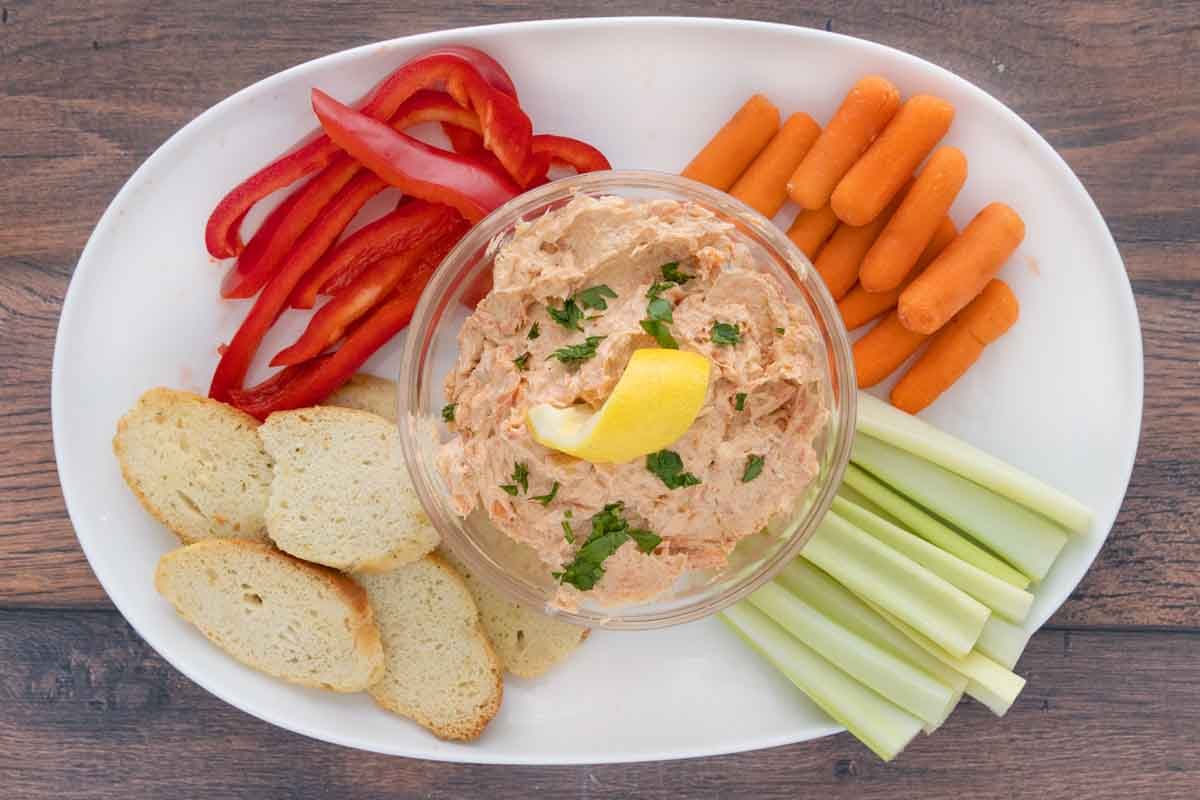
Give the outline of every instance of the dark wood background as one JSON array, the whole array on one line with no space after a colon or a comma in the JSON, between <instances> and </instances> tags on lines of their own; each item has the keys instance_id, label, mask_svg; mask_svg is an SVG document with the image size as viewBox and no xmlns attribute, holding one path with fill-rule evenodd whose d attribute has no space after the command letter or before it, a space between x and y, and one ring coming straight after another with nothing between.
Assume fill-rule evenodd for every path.
<instances>
[{"instance_id":1,"label":"dark wood background","mask_svg":"<svg viewBox=\"0 0 1200 800\"><path fill-rule=\"evenodd\" d=\"M1200 324L1200 7L1194 2L805 2L762 0L710 5L633 0L476 3L443 0L307 3L225 0L202 2L0 2L0 684L0 797L255 797L707 797L1200 798ZM702 760L601 767L511 768L448 765L368 755L304 739L258 721L209 696L158 658L115 613L79 551L63 506L52 451L49 409L50 364L59 309L78 254L105 205L138 164L180 126L231 92L293 64L373 40L455 26L590 13L734 15L830 29L900 47L953 69L1010 105L1057 147L1091 191L1118 241L1132 279L1145 338L1146 402L1140 451L1126 503L1106 548L1076 593L1032 643L1019 668L1030 686L1007 717L997 721L977 705L965 705L937 736L920 739L893 765L883 765L846 735L784 748Z\"/></svg>"}]
</instances>

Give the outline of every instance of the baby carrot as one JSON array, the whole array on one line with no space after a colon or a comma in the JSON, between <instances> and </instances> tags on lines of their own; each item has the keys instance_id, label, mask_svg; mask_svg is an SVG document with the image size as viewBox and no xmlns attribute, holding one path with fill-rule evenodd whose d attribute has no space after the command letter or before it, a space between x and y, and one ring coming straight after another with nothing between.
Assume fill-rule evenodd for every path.
<instances>
[{"instance_id":1,"label":"baby carrot","mask_svg":"<svg viewBox=\"0 0 1200 800\"><path fill-rule=\"evenodd\" d=\"M729 193L770 219L780 210L787 198L787 180L820 134L820 127L808 114L798 112L791 115L777 133L732 187Z\"/></svg>"},{"instance_id":2,"label":"baby carrot","mask_svg":"<svg viewBox=\"0 0 1200 800\"><path fill-rule=\"evenodd\" d=\"M815 143L794 171L788 183L788 193L803 209L817 210L827 204L835 187L889 122L900 106L900 93L893 84L880 76L865 76L853 86Z\"/></svg>"},{"instance_id":3,"label":"baby carrot","mask_svg":"<svg viewBox=\"0 0 1200 800\"><path fill-rule=\"evenodd\" d=\"M815 259L821 247L831 235L838 224L838 219L828 204L817 210L800 210L787 233L792 242L811 260Z\"/></svg>"},{"instance_id":4,"label":"baby carrot","mask_svg":"<svg viewBox=\"0 0 1200 800\"><path fill-rule=\"evenodd\" d=\"M942 218L933 236L918 260L916 265L900 286L884 292L869 292L860 284L855 286L838 304L839 311L848 330L855 330L895 307L902 292L936 257L959 234L952 220L947 216Z\"/></svg>"},{"instance_id":5,"label":"baby carrot","mask_svg":"<svg viewBox=\"0 0 1200 800\"><path fill-rule=\"evenodd\" d=\"M755 94L735 113L683 170L682 175L725 191L730 188L767 144L779 129L779 110L762 94Z\"/></svg>"},{"instance_id":6,"label":"baby carrot","mask_svg":"<svg viewBox=\"0 0 1200 800\"><path fill-rule=\"evenodd\" d=\"M949 129L954 115L954 106L945 100L927 95L917 95L905 102L881 134L839 182L830 199L834 211L842 221L852 225L864 225L876 217Z\"/></svg>"},{"instance_id":7,"label":"baby carrot","mask_svg":"<svg viewBox=\"0 0 1200 800\"><path fill-rule=\"evenodd\" d=\"M967 159L958 148L943 147L935 151L914 181L911 189L863 260L859 278L863 288L870 292L883 292L897 288L913 268L965 181L967 174Z\"/></svg>"},{"instance_id":8,"label":"baby carrot","mask_svg":"<svg viewBox=\"0 0 1200 800\"><path fill-rule=\"evenodd\" d=\"M891 216L900 200L898 195L894 202L870 224L856 227L844 224L839 225L828 242L821 250L814 264L815 268L825 283L835 301L840 301L855 284L863 258Z\"/></svg>"},{"instance_id":9,"label":"baby carrot","mask_svg":"<svg viewBox=\"0 0 1200 800\"><path fill-rule=\"evenodd\" d=\"M911 332L901 324L896 313L892 312L852 345L858 388L864 389L875 385L884 380L915 352L928 337L923 334Z\"/></svg>"},{"instance_id":10,"label":"baby carrot","mask_svg":"<svg viewBox=\"0 0 1200 800\"><path fill-rule=\"evenodd\" d=\"M890 397L893 405L911 414L915 414L930 405L977 361L986 346L993 342L1011 328L1019 317L1019 303L1011 290L1002 280L992 279L983 290L960 314L933 337L928 348L893 388Z\"/></svg>"},{"instance_id":11,"label":"baby carrot","mask_svg":"<svg viewBox=\"0 0 1200 800\"><path fill-rule=\"evenodd\" d=\"M937 330L976 297L995 275L1024 238L1025 226L1020 216L1004 203L991 203L978 213L955 240L902 293L898 303L898 313L905 326L914 331L929 334Z\"/></svg>"}]
</instances>

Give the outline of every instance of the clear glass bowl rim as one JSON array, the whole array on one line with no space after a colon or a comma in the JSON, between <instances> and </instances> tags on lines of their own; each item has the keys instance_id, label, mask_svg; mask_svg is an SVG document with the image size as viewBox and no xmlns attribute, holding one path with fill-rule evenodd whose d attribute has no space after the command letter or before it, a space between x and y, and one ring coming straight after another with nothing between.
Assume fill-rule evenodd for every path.
<instances>
[{"instance_id":1,"label":"clear glass bowl rim","mask_svg":"<svg viewBox=\"0 0 1200 800\"><path fill-rule=\"evenodd\" d=\"M779 228L757 212L724 192L675 174L645 170L614 170L569 176L516 196L474 226L445 258L423 291L409 326L398 375L398 418L402 453L420 501L442 540L475 576L506 597L529 607L541 609L570 623L607 629L632 630L666 627L706 617L742 599L769 580L798 554L830 507L849 460L856 418L856 383L850 343L836 304L808 259ZM435 316L446 293L456 287L460 294L490 263L490 252L463 274L464 267L476 253L486 250L493 239L532 212L580 192L591 194L621 194L623 190L660 191L697 201L749 229L782 259L801 281L833 368L829 376L834 437L829 473L822 477L817 494L789 542L761 563L753 573L711 595L699 596L695 602L663 611L623 614L619 607L602 614L583 609L572 611L548 607L541 595L479 557L477 549L445 499L445 489L435 464L423 457L419 446L421 374L428 345L432 342ZM440 409L424 409L426 416L440 415Z\"/></svg>"}]
</instances>

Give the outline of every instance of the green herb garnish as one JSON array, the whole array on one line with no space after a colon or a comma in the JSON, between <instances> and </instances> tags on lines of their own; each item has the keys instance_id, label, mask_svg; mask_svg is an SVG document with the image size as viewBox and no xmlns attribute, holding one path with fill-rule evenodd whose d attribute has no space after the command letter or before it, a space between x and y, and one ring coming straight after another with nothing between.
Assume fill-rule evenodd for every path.
<instances>
[{"instance_id":1,"label":"green herb garnish","mask_svg":"<svg viewBox=\"0 0 1200 800\"><path fill-rule=\"evenodd\" d=\"M737 325L720 322L714 322L711 331L711 339L714 344L729 346L737 345L741 340L741 335Z\"/></svg>"},{"instance_id":2,"label":"green herb garnish","mask_svg":"<svg viewBox=\"0 0 1200 800\"><path fill-rule=\"evenodd\" d=\"M645 332L655 338L660 347L671 349L678 349L678 344L671 334L666 323L658 320L647 319L640 322L641 326Z\"/></svg>"},{"instance_id":3,"label":"green herb garnish","mask_svg":"<svg viewBox=\"0 0 1200 800\"><path fill-rule=\"evenodd\" d=\"M605 284L602 284L582 290L575 295L584 308L603 311L607 309L607 304L605 298L614 299L618 297L617 293Z\"/></svg>"},{"instance_id":4,"label":"green herb garnish","mask_svg":"<svg viewBox=\"0 0 1200 800\"><path fill-rule=\"evenodd\" d=\"M644 553L651 553L661 541L661 537L647 530L630 528L628 522L621 514L623 503L617 502L605 506L602 512L591 518L592 531L571 562L560 572L553 572L552 576L561 583L568 583L583 591L591 590L604 574L603 562L629 540L634 540L639 550ZM564 535L570 526L564 525Z\"/></svg>"},{"instance_id":5,"label":"green herb garnish","mask_svg":"<svg viewBox=\"0 0 1200 800\"><path fill-rule=\"evenodd\" d=\"M681 457L675 452L664 449L646 456L646 469L658 476L667 487L672 490L684 487L696 485L702 482L696 476L689 472L683 472L683 463Z\"/></svg>"},{"instance_id":6,"label":"green herb garnish","mask_svg":"<svg viewBox=\"0 0 1200 800\"><path fill-rule=\"evenodd\" d=\"M513 360L513 362L520 371L528 371L528 363L531 355L528 351Z\"/></svg>"},{"instance_id":7,"label":"green herb garnish","mask_svg":"<svg viewBox=\"0 0 1200 800\"><path fill-rule=\"evenodd\" d=\"M649 319L668 323L673 322L673 307L669 301L660 297L656 297L647 303L647 315Z\"/></svg>"},{"instance_id":8,"label":"green herb garnish","mask_svg":"<svg viewBox=\"0 0 1200 800\"><path fill-rule=\"evenodd\" d=\"M661 268L664 280L680 285L684 284L694 276L679 272L679 262L669 262L662 265Z\"/></svg>"},{"instance_id":9,"label":"green herb garnish","mask_svg":"<svg viewBox=\"0 0 1200 800\"><path fill-rule=\"evenodd\" d=\"M538 322L534 322L531 327L526 337L530 340L534 340L540 337L540 326Z\"/></svg>"},{"instance_id":10,"label":"green herb garnish","mask_svg":"<svg viewBox=\"0 0 1200 800\"><path fill-rule=\"evenodd\" d=\"M547 313L558 324L569 330L583 330L581 323L584 314L572 297L565 299L562 309L547 304Z\"/></svg>"},{"instance_id":11,"label":"green herb garnish","mask_svg":"<svg viewBox=\"0 0 1200 800\"><path fill-rule=\"evenodd\" d=\"M554 351L547 359L556 358L566 366L575 366L595 356L599 343L606 337L602 336L587 336L584 343L564 346Z\"/></svg>"},{"instance_id":12,"label":"green herb garnish","mask_svg":"<svg viewBox=\"0 0 1200 800\"><path fill-rule=\"evenodd\" d=\"M527 467L524 463L518 462L514 464L514 470L510 479L513 483L500 485L500 488L511 496L516 496L518 492L518 485L526 494L528 491L528 471Z\"/></svg>"},{"instance_id":13,"label":"green herb garnish","mask_svg":"<svg viewBox=\"0 0 1200 800\"><path fill-rule=\"evenodd\" d=\"M517 486L510 484L503 484L498 488L500 488L510 495L512 496L516 496L518 492Z\"/></svg>"},{"instance_id":14,"label":"green herb garnish","mask_svg":"<svg viewBox=\"0 0 1200 800\"><path fill-rule=\"evenodd\" d=\"M441 414L443 421L448 423L455 421L456 403L450 403L442 407Z\"/></svg>"},{"instance_id":15,"label":"green herb garnish","mask_svg":"<svg viewBox=\"0 0 1200 800\"><path fill-rule=\"evenodd\" d=\"M747 483L753 480L759 476L763 470L765 459L763 456L755 455L749 455L742 478L742 482Z\"/></svg>"},{"instance_id":16,"label":"green herb garnish","mask_svg":"<svg viewBox=\"0 0 1200 800\"><path fill-rule=\"evenodd\" d=\"M784 335L785 333L785 328L781 327L777 327L774 329L776 334L780 335Z\"/></svg>"},{"instance_id":17,"label":"green herb garnish","mask_svg":"<svg viewBox=\"0 0 1200 800\"><path fill-rule=\"evenodd\" d=\"M662 282L656 281L648 288L646 295L647 298L652 300L657 298L665 291L676 285L674 282Z\"/></svg>"},{"instance_id":18,"label":"green herb garnish","mask_svg":"<svg viewBox=\"0 0 1200 800\"><path fill-rule=\"evenodd\" d=\"M532 497L531 499L541 503L544 506L548 506L555 498L559 489L559 482L555 481L549 493L542 495Z\"/></svg>"},{"instance_id":19,"label":"green herb garnish","mask_svg":"<svg viewBox=\"0 0 1200 800\"><path fill-rule=\"evenodd\" d=\"M561 523L564 534L564 538L569 544L573 544L575 541L575 536L569 520L571 516L571 511L567 510L564 514L564 518Z\"/></svg>"},{"instance_id":20,"label":"green herb garnish","mask_svg":"<svg viewBox=\"0 0 1200 800\"><path fill-rule=\"evenodd\" d=\"M746 393L737 393L735 396L735 409L740 412L744 410L745 402L747 396Z\"/></svg>"}]
</instances>

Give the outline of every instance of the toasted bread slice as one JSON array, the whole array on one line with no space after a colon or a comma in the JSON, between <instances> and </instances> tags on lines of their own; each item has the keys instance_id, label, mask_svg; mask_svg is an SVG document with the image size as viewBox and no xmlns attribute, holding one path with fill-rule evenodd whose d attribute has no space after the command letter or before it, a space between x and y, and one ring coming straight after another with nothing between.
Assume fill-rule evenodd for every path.
<instances>
[{"instance_id":1,"label":"toasted bread slice","mask_svg":"<svg viewBox=\"0 0 1200 800\"><path fill-rule=\"evenodd\" d=\"M502 666L480 625L478 612L464 581L439 557L432 555L384 574L358 576L373 605L382 636L386 667L383 678L367 690L380 706L412 719L443 739L475 740L499 710L503 695Z\"/></svg>"},{"instance_id":2,"label":"toasted bread slice","mask_svg":"<svg viewBox=\"0 0 1200 800\"><path fill-rule=\"evenodd\" d=\"M375 414L394 424L397 422L397 387L396 382L364 373L357 373L345 384L323 401L321 405L357 409Z\"/></svg>"},{"instance_id":3,"label":"toasted bread slice","mask_svg":"<svg viewBox=\"0 0 1200 800\"><path fill-rule=\"evenodd\" d=\"M258 421L228 405L195 394L164 388L149 389L119 422L112 444L125 480L145 509L186 543L217 538L238 538L266 541L265 515L272 476L271 461L257 434Z\"/></svg>"},{"instance_id":4,"label":"toasted bread slice","mask_svg":"<svg viewBox=\"0 0 1200 800\"><path fill-rule=\"evenodd\" d=\"M475 576L447 548L441 547L438 552L464 579L478 607L483 626L504 667L513 674L525 678L538 677L568 657L588 637L589 629L567 623L541 612L510 600Z\"/></svg>"},{"instance_id":5,"label":"toasted bread slice","mask_svg":"<svg viewBox=\"0 0 1200 800\"><path fill-rule=\"evenodd\" d=\"M363 691L382 676L384 668L382 642L365 592L354 580L335 571L295 559L266 544L226 539L205 541L183 547L162 556L156 569L155 586L185 620L196 626L210 640L243 663L264 673L307 686L342 692Z\"/></svg>"},{"instance_id":6,"label":"toasted bread slice","mask_svg":"<svg viewBox=\"0 0 1200 800\"><path fill-rule=\"evenodd\" d=\"M324 406L272 414L258 430L266 449L274 460L274 475L266 516L268 533L280 549L300 558L348 571L377 573L420 558L435 548L439 540L414 491L402 461L396 426L377 416L363 411Z\"/></svg>"}]
</instances>

